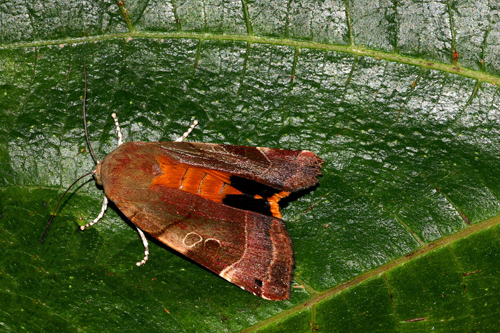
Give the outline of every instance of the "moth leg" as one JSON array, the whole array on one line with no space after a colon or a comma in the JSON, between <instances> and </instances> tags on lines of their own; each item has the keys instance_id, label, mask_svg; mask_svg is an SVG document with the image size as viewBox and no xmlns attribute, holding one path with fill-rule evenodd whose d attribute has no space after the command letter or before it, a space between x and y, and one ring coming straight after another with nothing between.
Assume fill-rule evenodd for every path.
<instances>
[{"instance_id":1,"label":"moth leg","mask_svg":"<svg viewBox=\"0 0 500 333\"><path fill-rule=\"evenodd\" d=\"M141 266L141 265L145 264L149 257L149 251L148 242L143 231L139 228L138 227L136 228L139 235L140 236L143 243L143 245L145 249L144 253L145 255L142 261L136 263L137 266Z\"/></svg>"},{"instance_id":2,"label":"moth leg","mask_svg":"<svg viewBox=\"0 0 500 333\"><path fill-rule=\"evenodd\" d=\"M190 128L179 138L174 141L176 142L180 142L184 140L193 130L197 125L199 121L195 120L194 121Z\"/></svg>"},{"instance_id":3,"label":"moth leg","mask_svg":"<svg viewBox=\"0 0 500 333\"><path fill-rule=\"evenodd\" d=\"M137 266L140 266L146 263L149 257L149 249L148 242L143 231L139 228L136 228L139 235L143 243L144 249L145 249L144 253L144 257L141 261L136 263ZM104 196L104 200L103 205L101 212L95 220L85 226L81 227L82 230L97 223L103 216L107 206L107 201L108 201L106 196ZM116 113L112 113L111 117L112 116L114 120L118 136L118 146L122 144L123 140L122 132L121 131ZM182 141L191 133L198 123L196 119L189 129L179 138L175 141L179 142Z\"/></svg>"},{"instance_id":4,"label":"moth leg","mask_svg":"<svg viewBox=\"0 0 500 333\"><path fill-rule=\"evenodd\" d=\"M115 124L118 136L118 146L120 146L122 144L123 140L122 140L123 138L116 113L112 113L111 117L112 116L113 117Z\"/></svg>"},{"instance_id":5,"label":"moth leg","mask_svg":"<svg viewBox=\"0 0 500 333\"><path fill-rule=\"evenodd\" d=\"M137 231L143 243L145 249L144 253L145 255L143 259L139 262L136 263L137 266L141 266L141 265L145 264L149 257L149 251L148 242L142 230L137 227ZM111 117L112 116L114 120L118 136L118 146L120 146L123 142L123 136L121 131L116 113L112 113ZM92 225L94 224L101 218L104 213L105 208L103 203L103 209L97 219L93 222L88 225ZM191 132L195 125L194 125L184 134L184 138ZM107 198L105 195L104 197L107 205Z\"/></svg>"},{"instance_id":6,"label":"moth leg","mask_svg":"<svg viewBox=\"0 0 500 333\"><path fill-rule=\"evenodd\" d=\"M93 226L95 224L103 217L105 212L107 208L108 200L108 199L104 194L104 198L102 206L101 211L97 217L91 222L85 225L80 227L80 228L82 231L89 227Z\"/></svg>"}]
</instances>

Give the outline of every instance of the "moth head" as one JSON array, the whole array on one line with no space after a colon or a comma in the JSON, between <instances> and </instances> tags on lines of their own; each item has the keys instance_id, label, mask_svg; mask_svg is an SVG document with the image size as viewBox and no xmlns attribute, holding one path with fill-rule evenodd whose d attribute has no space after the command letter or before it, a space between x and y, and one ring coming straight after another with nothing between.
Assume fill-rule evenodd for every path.
<instances>
[{"instance_id":1,"label":"moth head","mask_svg":"<svg viewBox=\"0 0 500 333\"><path fill-rule=\"evenodd\" d=\"M97 164L95 168L92 173L95 180L98 185L100 186L104 185L102 184L101 173L101 168L102 164L101 161L97 161Z\"/></svg>"}]
</instances>

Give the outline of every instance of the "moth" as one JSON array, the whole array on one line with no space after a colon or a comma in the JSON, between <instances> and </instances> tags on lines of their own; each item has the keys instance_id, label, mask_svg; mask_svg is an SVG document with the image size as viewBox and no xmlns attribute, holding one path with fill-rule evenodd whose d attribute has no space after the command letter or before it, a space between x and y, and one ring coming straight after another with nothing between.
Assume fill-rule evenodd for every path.
<instances>
[{"instance_id":1,"label":"moth","mask_svg":"<svg viewBox=\"0 0 500 333\"><path fill-rule=\"evenodd\" d=\"M82 230L94 224L104 215L108 198L136 226L145 248L145 257L137 265L143 265L149 258L148 242L144 232L243 289L268 300L289 300L294 266L292 241L281 217L279 201L290 194L317 185L323 160L312 152L304 150L290 150L205 143L182 142L196 125L196 121L183 136L174 142L129 142L121 144L122 138L117 118L113 113L119 137L119 146L96 165L95 169L81 178L92 174L96 182L104 188L104 203L100 214L95 220L84 226ZM95 156L88 139L85 104L87 87L86 70L83 108L85 131L90 152ZM54 214L45 229L45 234Z\"/></svg>"}]
</instances>

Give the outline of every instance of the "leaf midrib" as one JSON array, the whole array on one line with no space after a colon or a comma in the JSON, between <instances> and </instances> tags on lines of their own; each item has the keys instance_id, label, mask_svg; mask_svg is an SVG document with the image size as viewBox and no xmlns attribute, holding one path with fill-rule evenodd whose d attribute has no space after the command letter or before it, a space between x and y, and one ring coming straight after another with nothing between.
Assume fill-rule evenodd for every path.
<instances>
[{"instance_id":1,"label":"leaf midrib","mask_svg":"<svg viewBox=\"0 0 500 333\"><path fill-rule=\"evenodd\" d=\"M288 317L294 313L298 313L304 310L312 307L327 299L363 282L389 271L408 262L415 260L420 257L448 246L452 243L479 232L496 226L500 224L500 215L491 218L480 223L471 226L450 236L442 238L433 242L429 243L417 250L407 255L394 260L384 265L360 275L335 287L313 295L311 299L288 310L282 312L278 315L269 318L243 330L239 333L246 333L255 331L272 323Z\"/></svg>"},{"instance_id":2,"label":"leaf midrib","mask_svg":"<svg viewBox=\"0 0 500 333\"><path fill-rule=\"evenodd\" d=\"M498 86L500 86L500 77L486 73L462 67L456 64L438 62L421 58L416 58L402 55L395 53L389 53L354 45L336 45L306 41L300 41L291 39L281 38L262 37L247 35L215 34L206 34L182 32L163 33L161 32L150 33L146 32L131 32L127 33L103 35L89 37L79 37L29 42L23 42L8 44L0 44L0 49L8 49L34 47L68 44L76 44L90 42L95 42L116 39L145 38L158 39L166 39L170 38L181 39L196 39L202 42L206 40L215 40L253 43L286 46L298 48L314 49L328 51L333 51L351 54L355 56L363 56L388 61L401 63L428 69L432 69L471 78Z\"/></svg>"}]
</instances>

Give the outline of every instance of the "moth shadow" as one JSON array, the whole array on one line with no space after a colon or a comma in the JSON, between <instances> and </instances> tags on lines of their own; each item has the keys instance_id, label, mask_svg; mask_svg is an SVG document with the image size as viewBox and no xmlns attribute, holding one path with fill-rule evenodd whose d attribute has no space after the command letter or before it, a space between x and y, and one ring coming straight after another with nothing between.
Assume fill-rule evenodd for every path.
<instances>
[{"instance_id":1,"label":"moth shadow","mask_svg":"<svg viewBox=\"0 0 500 333\"><path fill-rule=\"evenodd\" d=\"M53 213L56 214L58 210L59 211L63 211L65 207L66 207L68 203L73 197L73 196L77 195L81 188L82 188L89 183L93 181L93 178L89 178L89 179L76 186L71 192L66 192L62 194L59 198L59 206L55 209ZM65 200L61 200L64 198L65 196ZM66 190L66 191L71 188L71 187Z\"/></svg>"},{"instance_id":2,"label":"moth shadow","mask_svg":"<svg viewBox=\"0 0 500 333\"><path fill-rule=\"evenodd\" d=\"M63 212L64 209L73 197L73 196L77 194L79 190L89 182L92 181L92 177L77 186L72 192L69 192L69 189L71 189L75 183L66 189L64 193L60 196L54 209L50 214L50 216L43 232L40 239L39 238L40 244L44 242L47 235L52 226L54 219L57 215L57 212ZM43 204L46 209L48 205L44 200ZM3 217L3 213L0 217L1 218ZM66 196L65 200L62 199Z\"/></svg>"},{"instance_id":3,"label":"moth shadow","mask_svg":"<svg viewBox=\"0 0 500 333\"><path fill-rule=\"evenodd\" d=\"M320 186L320 184L316 184L316 185L310 187L299 191L290 193L288 196L280 200L279 203L280 209L286 208L291 202L295 201L304 196L305 196L314 191Z\"/></svg>"}]
</instances>

